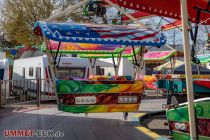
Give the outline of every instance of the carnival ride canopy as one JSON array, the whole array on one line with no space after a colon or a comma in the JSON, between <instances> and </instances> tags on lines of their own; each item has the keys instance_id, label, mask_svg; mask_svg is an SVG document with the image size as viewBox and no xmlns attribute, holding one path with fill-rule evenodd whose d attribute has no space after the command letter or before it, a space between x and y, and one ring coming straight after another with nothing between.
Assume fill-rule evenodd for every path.
<instances>
[{"instance_id":1,"label":"carnival ride canopy","mask_svg":"<svg viewBox=\"0 0 210 140\"><path fill-rule=\"evenodd\" d=\"M112 2L117 4L123 7L139 11L152 14L152 15L156 15L160 16L167 17L180 20L181 19L180 0L111 0ZM188 8L189 19L193 22L196 22L197 13L195 7L199 8L206 9L208 5L208 0L187 0ZM209 14L202 12L200 16L200 21L204 21L208 19L209 18ZM207 21L202 24L210 24L210 20Z\"/></svg>"},{"instance_id":2,"label":"carnival ride canopy","mask_svg":"<svg viewBox=\"0 0 210 140\"><path fill-rule=\"evenodd\" d=\"M147 52L144 56L144 61L147 62L157 62L162 61L176 54L176 50L171 50L173 51L151 51Z\"/></svg>"},{"instance_id":3,"label":"carnival ride canopy","mask_svg":"<svg viewBox=\"0 0 210 140\"><path fill-rule=\"evenodd\" d=\"M43 36L48 39L61 42L83 43L98 44L106 44L121 45L142 46L161 46L165 44L166 42L166 37L161 33L157 31L150 29L140 28L139 26L135 26L113 25L103 25L87 24L65 23L55 23L51 22L37 21L34 26L34 32L36 35Z\"/></svg>"},{"instance_id":4,"label":"carnival ride canopy","mask_svg":"<svg viewBox=\"0 0 210 140\"><path fill-rule=\"evenodd\" d=\"M132 57L140 51L140 47L135 47L134 50L136 52L133 52L133 48L131 47L127 47L120 45L111 45L93 44L79 43L61 42L60 46L59 53L70 54L79 54L80 57L87 58L107 58L118 57L120 53L121 55L122 53L122 57ZM59 42L50 40L49 43L48 48L52 53L56 53L58 49L59 45ZM46 48L44 44L43 43L41 47L43 52L47 51L46 50Z\"/></svg>"},{"instance_id":5,"label":"carnival ride canopy","mask_svg":"<svg viewBox=\"0 0 210 140\"><path fill-rule=\"evenodd\" d=\"M52 53L56 53L58 49L59 48L59 52L59 53L64 54L118 54L125 50L126 46L119 45L101 44L94 44L80 43L62 42L61 41L60 48L59 47L59 43L59 42L51 40L49 42L48 49L51 50ZM43 44L41 48L42 48L42 51L46 52L46 48L44 44Z\"/></svg>"},{"instance_id":6,"label":"carnival ride canopy","mask_svg":"<svg viewBox=\"0 0 210 140\"><path fill-rule=\"evenodd\" d=\"M120 56L119 52L118 54L114 53L116 54L83 54L85 53L78 55L83 58L109 58L118 57ZM138 53L141 49L138 47L135 48L133 52L133 49L130 47L126 47L125 50L124 49L121 56L125 58L125 57L127 58L131 58L137 54L138 54Z\"/></svg>"}]
</instances>

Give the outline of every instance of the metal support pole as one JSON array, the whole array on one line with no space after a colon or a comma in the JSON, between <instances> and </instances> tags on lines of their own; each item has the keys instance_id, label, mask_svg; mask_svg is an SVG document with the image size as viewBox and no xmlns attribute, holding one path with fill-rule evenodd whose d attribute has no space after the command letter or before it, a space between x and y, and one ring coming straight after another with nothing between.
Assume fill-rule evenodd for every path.
<instances>
[{"instance_id":1,"label":"metal support pole","mask_svg":"<svg viewBox=\"0 0 210 140\"><path fill-rule=\"evenodd\" d=\"M89 58L89 61L91 70L89 71L89 75L93 75L92 60L92 58Z\"/></svg>"},{"instance_id":2,"label":"metal support pole","mask_svg":"<svg viewBox=\"0 0 210 140\"><path fill-rule=\"evenodd\" d=\"M58 61L56 65L57 65L58 68L59 66L62 54L60 53Z\"/></svg>"},{"instance_id":3,"label":"metal support pole","mask_svg":"<svg viewBox=\"0 0 210 140\"><path fill-rule=\"evenodd\" d=\"M200 75L200 64L197 64L197 67L198 75Z\"/></svg>"},{"instance_id":4,"label":"metal support pole","mask_svg":"<svg viewBox=\"0 0 210 140\"><path fill-rule=\"evenodd\" d=\"M132 45L133 54L134 60L132 61L135 61L135 65L139 66L138 65L140 64L138 64L136 55L134 46Z\"/></svg>"},{"instance_id":5,"label":"metal support pole","mask_svg":"<svg viewBox=\"0 0 210 140\"><path fill-rule=\"evenodd\" d=\"M196 140L197 138L196 132L195 117L194 100L194 95L192 79L192 72L191 61L190 48L189 36L188 29L188 25L187 0L180 0L181 5L181 9L183 33L183 42L184 48L183 46L184 52L185 68L186 80L187 94L189 118L190 130L190 134L191 140Z\"/></svg>"},{"instance_id":6,"label":"metal support pole","mask_svg":"<svg viewBox=\"0 0 210 140\"><path fill-rule=\"evenodd\" d=\"M0 79L0 110L3 106L2 99L2 81Z\"/></svg>"},{"instance_id":7,"label":"metal support pole","mask_svg":"<svg viewBox=\"0 0 210 140\"><path fill-rule=\"evenodd\" d=\"M54 60L54 64L56 64L57 63L57 59L59 51L61 46L61 42L59 41L58 47L56 53Z\"/></svg>"},{"instance_id":8,"label":"metal support pole","mask_svg":"<svg viewBox=\"0 0 210 140\"><path fill-rule=\"evenodd\" d=\"M173 58L173 65L172 74L174 74L174 70L176 65L177 62L178 64L177 59L177 52Z\"/></svg>"},{"instance_id":9,"label":"metal support pole","mask_svg":"<svg viewBox=\"0 0 210 140\"><path fill-rule=\"evenodd\" d=\"M95 67L96 63L96 58L89 58L90 66L91 64L91 69L92 73L90 74L95 75L96 75L96 71Z\"/></svg>"},{"instance_id":10,"label":"metal support pole","mask_svg":"<svg viewBox=\"0 0 210 140\"><path fill-rule=\"evenodd\" d=\"M196 15L196 21L195 30L193 36L193 41L192 39L193 43L192 50L192 55L191 53L193 59L195 57L195 53L196 49L195 51L197 41L198 27L198 26L200 19L201 10L200 9L196 9L197 14ZM191 35L193 31L191 27Z\"/></svg>"},{"instance_id":11,"label":"metal support pole","mask_svg":"<svg viewBox=\"0 0 210 140\"><path fill-rule=\"evenodd\" d=\"M40 99L41 91L40 85L41 87L40 81L42 81L38 78L36 81L37 85L37 107L40 107L40 103L41 97Z\"/></svg>"},{"instance_id":12,"label":"metal support pole","mask_svg":"<svg viewBox=\"0 0 210 140\"><path fill-rule=\"evenodd\" d=\"M48 44L49 44L47 39L45 37L44 43L45 41L46 52L49 66L52 78L52 84L55 95L57 100L56 99L57 103L58 104L59 104L58 93L57 95L56 86L56 82L57 70L53 62L53 59L48 49Z\"/></svg>"},{"instance_id":13,"label":"metal support pole","mask_svg":"<svg viewBox=\"0 0 210 140\"><path fill-rule=\"evenodd\" d=\"M116 77L118 72L117 68L114 57L113 53L112 55L112 59L114 68L115 74ZM119 64L118 63L118 65L119 65Z\"/></svg>"}]
</instances>

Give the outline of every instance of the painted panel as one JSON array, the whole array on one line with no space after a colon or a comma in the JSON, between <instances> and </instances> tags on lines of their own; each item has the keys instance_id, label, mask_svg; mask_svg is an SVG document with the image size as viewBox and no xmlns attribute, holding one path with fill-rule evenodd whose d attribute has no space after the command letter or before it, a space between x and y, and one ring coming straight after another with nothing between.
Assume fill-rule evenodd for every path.
<instances>
[{"instance_id":1,"label":"painted panel","mask_svg":"<svg viewBox=\"0 0 210 140\"><path fill-rule=\"evenodd\" d=\"M175 51L151 51L147 52L144 56L144 59L146 62L151 61L161 61L166 59L172 56L177 52Z\"/></svg>"},{"instance_id":2,"label":"painted panel","mask_svg":"<svg viewBox=\"0 0 210 140\"><path fill-rule=\"evenodd\" d=\"M188 109L187 105L185 105L183 106L167 110L166 115L167 113L167 118L169 122L169 129L173 131L172 134L174 138L174 140L184 139L188 140L189 138L189 134L188 136L189 130L189 122ZM196 102L195 104L196 114L197 120L196 118L197 124L197 132L199 136L202 136L198 139L203 140L210 139L210 104L209 100L203 100L205 101ZM177 129L180 128L175 125L179 124L177 125L181 124L185 126L185 127L181 129Z\"/></svg>"},{"instance_id":3,"label":"painted panel","mask_svg":"<svg viewBox=\"0 0 210 140\"><path fill-rule=\"evenodd\" d=\"M138 110L141 99L142 94L144 91L144 86L143 81L139 80L135 81L123 80L103 80L99 81L95 80L58 80L57 83L57 90L59 97L59 102L58 109L67 112L79 113L102 112L131 112L136 111ZM91 99L95 99L95 100L91 105L90 100ZM81 99L81 101L77 101L77 99ZM87 102L84 100L88 100ZM82 104L77 104L80 103Z\"/></svg>"},{"instance_id":4,"label":"painted panel","mask_svg":"<svg viewBox=\"0 0 210 140\"><path fill-rule=\"evenodd\" d=\"M182 133L174 131L172 132L173 138L175 140L191 140L190 137L190 135L185 133ZM209 140L210 138L208 137L198 136L198 140Z\"/></svg>"},{"instance_id":5,"label":"painted panel","mask_svg":"<svg viewBox=\"0 0 210 140\"><path fill-rule=\"evenodd\" d=\"M139 106L139 104L120 104L104 105L77 105L71 106L60 104L58 106L59 110L65 111L65 112L82 113L92 113L109 112L134 112L138 110Z\"/></svg>"},{"instance_id":6,"label":"painted panel","mask_svg":"<svg viewBox=\"0 0 210 140\"><path fill-rule=\"evenodd\" d=\"M57 92L60 94L69 94L78 93L82 94L87 93L121 93L125 92L130 93L142 93L144 90L144 86L143 81L126 81L88 81L64 80L61 80L57 81Z\"/></svg>"}]
</instances>

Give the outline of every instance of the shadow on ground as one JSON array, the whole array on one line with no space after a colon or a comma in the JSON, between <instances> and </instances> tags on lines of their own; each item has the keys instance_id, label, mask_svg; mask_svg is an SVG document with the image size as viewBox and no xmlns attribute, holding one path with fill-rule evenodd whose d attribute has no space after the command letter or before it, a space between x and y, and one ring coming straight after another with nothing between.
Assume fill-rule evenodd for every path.
<instances>
[{"instance_id":1,"label":"shadow on ground","mask_svg":"<svg viewBox=\"0 0 210 140\"><path fill-rule=\"evenodd\" d=\"M41 140L152 140L151 138L145 135L134 127L137 125L131 121L125 121L118 119L95 118L71 116L65 116L70 114L57 111L54 115L50 110L45 109L42 111L47 114L39 114L40 112L39 110L25 113L19 113L15 112L15 113L9 116L0 119L0 140L7 140L34 140L36 139ZM42 137L36 138L38 137L22 138L6 138L3 134L4 130L52 130L55 132L59 131L64 133L64 137ZM11 111L13 110L11 107ZM76 114L71 114L74 115Z\"/></svg>"},{"instance_id":2,"label":"shadow on ground","mask_svg":"<svg viewBox=\"0 0 210 140\"><path fill-rule=\"evenodd\" d=\"M156 133L162 136L167 138L171 138L171 137L168 126L167 125L163 125L167 122L165 112L162 113L157 115L151 115L150 117L150 115L143 118L142 117L141 124L142 125L147 128Z\"/></svg>"}]
</instances>

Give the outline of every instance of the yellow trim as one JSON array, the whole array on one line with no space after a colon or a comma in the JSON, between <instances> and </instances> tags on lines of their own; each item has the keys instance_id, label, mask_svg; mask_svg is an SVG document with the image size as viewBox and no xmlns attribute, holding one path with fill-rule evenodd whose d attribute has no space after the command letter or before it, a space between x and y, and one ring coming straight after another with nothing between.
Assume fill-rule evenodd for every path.
<instances>
[{"instance_id":1,"label":"yellow trim","mask_svg":"<svg viewBox=\"0 0 210 140\"><path fill-rule=\"evenodd\" d=\"M135 118L139 118L145 115L147 113L139 113L133 116Z\"/></svg>"},{"instance_id":2,"label":"yellow trim","mask_svg":"<svg viewBox=\"0 0 210 140\"><path fill-rule=\"evenodd\" d=\"M163 137L152 131L142 126L139 126L135 127L137 130L152 138L154 139L158 139L163 138ZM139 113L133 116L135 118L140 118L147 114L148 113Z\"/></svg>"},{"instance_id":3,"label":"yellow trim","mask_svg":"<svg viewBox=\"0 0 210 140\"><path fill-rule=\"evenodd\" d=\"M136 129L142 132L152 138L155 139L161 138L161 136L154 132L142 126L137 126L139 127L135 127Z\"/></svg>"}]
</instances>

